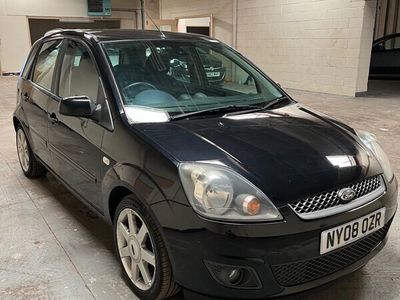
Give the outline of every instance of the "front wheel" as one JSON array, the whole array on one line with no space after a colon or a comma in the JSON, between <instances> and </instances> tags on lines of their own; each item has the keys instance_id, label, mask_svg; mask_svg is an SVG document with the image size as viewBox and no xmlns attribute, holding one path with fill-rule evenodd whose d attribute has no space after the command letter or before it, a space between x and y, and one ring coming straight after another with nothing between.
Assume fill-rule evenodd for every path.
<instances>
[{"instance_id":1,"label":"front wheel","mask_svg":"<svg viewBox=\"0 0 400 300\"><path fill-rule=\"evenodd\" d=\"M21 126L18 126L16 134L16 143L18 156L21 168L23 172L28 178L32 178L41 176L45 174L46 170L44 166L37 160L33 153L27 138L24 131Z\"/></svg>"},{"instance_id":2,"label":"front wheel","mask_svg":"<svg viewBox=\"0 0 400 300\"><path fill-rule=\"evenodd\" d=\"M172 271L166 248L157 226L152 217L141 203L131 196L127 196L121 201L116 210L113 225L115 244L124 275L134 293L141 299L147 300L154 299L165 299L175 294L179 289L173 279Z\"/></svg>"}]
</instances>

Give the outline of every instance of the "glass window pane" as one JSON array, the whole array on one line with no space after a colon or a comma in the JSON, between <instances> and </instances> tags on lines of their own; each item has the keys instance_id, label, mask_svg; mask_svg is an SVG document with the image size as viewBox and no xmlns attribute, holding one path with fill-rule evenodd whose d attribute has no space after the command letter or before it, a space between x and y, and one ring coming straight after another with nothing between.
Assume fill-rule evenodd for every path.
<instances>
[{"instance_id":1,"label":"glass window pane","mask_svg":"<svg viewBox=\"0 0 400 300\"><path fill-rule=\"evenodd\" d=\"M129 41L107 42L103 44L108 56L113 73L122 96L125 107L135 115L135 121L139 115L144 119L151 121L169 119L165 116L174 116L180 114L230 106L252 106L262 107L269 102L282 96L281 92L260 72L229 48L220 43L214 43L199 41L181 41Z\"/></svg>"},{"instance_id":2,"label":"glass window pane","mask_svg":"<svg viewBox=\"0 0 400 300\"><path fill-rule=\"evenodd\" d=\"M78 96L88 96L92 101L96 102L99 88L99 77L93 61L87 48L75 41L69 41L63 60L62 64L59 89L59 94L61 97Z\"/></svg>"},{"instance_id":3,"label":"glass window pane","mask_svg":"<svg viewBox=\"0 0 400 300\"><path fill-rule=\"evenodd\" d=\"M38 48L38 44L35 44L32 48L29 55L28 59L27 59L22 72L21 77L25 79L28 79L28 75L31 73L30 71L32 67L32 65L36 56Z\"/></svg>"},{"instance_id":4,"label":"glass window pane","mask_svg":"<svg viewBox=\"0 0 400 300\"><path fill-rule=\"evenodd\" d=\"M254 78L247 72L233 61L228 58L220 53L211 50L208 54L206 51L199 50L198 52L204 68L208 82L212 85L218 85L226 89L234 91L241 92L247 94L257 94L258 92L256 87Z\"/></svg>"},{"instance_id":5,"label":"glass window pane","mask_svg":"<svg viewBox=\"0 0 400 300\"><path fill-rule=\"evenodd\" d=\"M394 40L394 47L392 48L396 49L400 49L400 37L396 37Z\"/></svg>"},{"instance_id":6,"label":"glass window pane","mask_svg":"<svg viewBox=\"0 0 400 300\"><path fill-rule=\"evenodd\" d=\"M54 41L45 42L42 47L38 56L33 76L33 81L46 89L51 90L52 80L55 66L57 57L61 46L62 40L56 40Z\"/></svg>"},{"instance_id":7,"label":"glass window pane","mask_svg":"<svg viewBox=\"0 0 400 300\"><path fill-rule=\"evenodd\" d=\"M392 38L385 41L385 50L387 50L400 49L400 37L394 37L396 38Z\"/></svg>"}]
</instances>

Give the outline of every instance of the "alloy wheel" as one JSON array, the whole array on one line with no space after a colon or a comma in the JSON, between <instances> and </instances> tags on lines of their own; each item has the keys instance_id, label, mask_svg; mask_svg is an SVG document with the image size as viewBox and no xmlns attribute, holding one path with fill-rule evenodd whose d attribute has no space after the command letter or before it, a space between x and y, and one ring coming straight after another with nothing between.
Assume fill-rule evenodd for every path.
<instances>
[{"instance_id":1,"label":"alloy wheel","mask_svg":"<svg viewBox=\"0 0 400 300\"><path fill-rule=\"evenodd\" d=\"M28 172L29 168L29 148L27 140L25 134L22 129L19 129L17 133L17 150L19 159L21 166L21 167L25 173Z\"/></svg>"},{"instance_id":2,"label":"alloy wheel","mask_svg":"<svg viewBox=\"0 0 400 300\"><path fill-rule=\"evenodd\" d=\"M133 284L139 289L145 291L150 289L153 285L157 268L153 242L149 234L149 231L146 224L140 216L133 210L129 208L125 208L118 216L116 237L119 254L124 268Z\"/></svg>"}]
</instances>

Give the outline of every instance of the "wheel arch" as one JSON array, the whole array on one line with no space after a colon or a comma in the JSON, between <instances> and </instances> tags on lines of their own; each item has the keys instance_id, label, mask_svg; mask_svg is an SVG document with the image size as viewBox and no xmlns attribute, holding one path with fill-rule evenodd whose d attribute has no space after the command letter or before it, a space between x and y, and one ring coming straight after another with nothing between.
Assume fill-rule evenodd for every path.
<instances>
[{"instance_id":1,"label":"wheel arch","mask_svg":"<svg viewBox=\"0 0 400 300\"><path fill-rule=\"evenodd\" d=\"M21 127L23 130L26 136L31 147L33 152L34 152L34 150L32 140L31 133L28 126L24 120L24 118L22 115L22 119L20 119L21 115L18 115L18 116L14 114L13 117L13 126L16 133L18 129L18 127Z\"/></svg>"},{"instance_id":2,"label":"wheel arch","mask_svg":"<svg viewBox=\"0 0 400 300\"><path fill-rule=\"evenodd\" d=\"M113 188L110 193L108 201L108 210L111 222L113 222L116 209L118 205L126 196L134 194L132 190L124 186L120 185L118 185Z\"/></svg>"},{"instance_id":3,"label":"wheel arch","mask_svg":"<svg viewBox=\"0 0 400 300\"><path fill-rule=\"evenodd\" d=\"M21 126L21 122L19 120L16 116L13 116L13 122L14 130L17 131L18 126Z\"/></svg>"},{"instance_id":4,"label":"wheel arch","mask_svg":"<svg viewBox=\"0 0 400 300\"><path fill-rule=\"evenodd\" d=\"M143 170L135 166L127 164L117 164L108 170L103 181L103 192L106 196L104 206L105 210L104 215L107 221L113 224L115 212L118 205L126 196L131 195L145 206L149 211L160 230L160 234L165 242L167 240L163 229L164 228L152 207L152 205L166 200L165 196L161 189L157 185ZM174 274L176 268L173 256L169 245L165 244Z\"/></svg>"},{"instance_id":5,"label":"wheel arch","mask_svg":"<svg viewBox=\"0 0 400 300\"><path fill-rule=\"evenodd\" d=\"M166 199L164 194L161 189L151 177L138 167L130 164L117 163L106 172L103 181L103 195L105 195L105 200L104 207L107 211L105 212L108 217L110 222L112 223L114 218L115 210L121 200L126 196L131 194L139 201L143 204L150 210L151 205L158 202L163 201Z\"/></svg>"}]
</instances>

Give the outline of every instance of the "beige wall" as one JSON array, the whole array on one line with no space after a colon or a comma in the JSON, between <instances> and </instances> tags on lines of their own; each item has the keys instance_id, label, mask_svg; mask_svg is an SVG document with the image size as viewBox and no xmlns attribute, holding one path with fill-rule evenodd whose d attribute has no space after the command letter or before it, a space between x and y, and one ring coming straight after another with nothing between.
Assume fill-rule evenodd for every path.
<instances>
[{"instance_id":1,"label":"beige wall","mask_svg":"<svg viewBox=\"0 0 400 300\"><path fill-rule=\"evenodd\" d=\"M264 7L257 7L257 0L245 1L240 0L238 12L238 49L244 52L276 80L286 87L337 94L353 95L357 92L366 91L369 62L369 54L372 42L372 33L375 5L375 1L353 0L296 0L264 1Z\"/></svg>"},{"instance_id":2,"label":"beige wall","mask_svg":"<svg viewBox=\"0 0 400 300\"><path fill-rule=\"evenodd\" d=\"M366 91L376 0L352 0L237 0L237 30L236 43L237 49L248 57L259 66L276 81L281 83L283 87L353 96L358 92ZM232 5L235 0L225 1L167 0L161 0L161 12L162 18L173 18L184 16L213 13L216 19L215 37L231 45L234 38L231 33L235 19Z\"/></svg>"},{"instance_id":3,"label":"beige wall","mask_svg":"<svg viewBox=\"0 0 400 300\"><path fill-rule=\"evenodd\" d=\"M77 22L81 19L88 19L87 12L87 0L0 0L0 72L18 72L30 48L30 38L28 21L28 17L51 18L75 18ZM113 10L111 18L116 19L121 19L121 28L136 28L135 12L117 11L117 9L136 9L140 7L140 0L112 0L112 8ZM159 14L159 5L158 0L147 0L146 8L151 16L158 18Z\"/></svg>"},{"instance_id":4,"label":"beige wall","mask_svg":"<svg viewBox=\"0 0 400 300\"><path fill-rule=\"evenodd\" d=\"M213 15L213 28L214 36L230 45L234 46L253 61L275 80L285 87L338 94L353 95L358 92L366 91L376 0L210 0L159 0L146 0L146 7L150 15L154 18L172 19L185 17ZM43 17L63 17L86 18L86 0L0 0L0 64L2 72L18 72L30 47L29 30L26 16ZM134 28L136 24L133 13L114 11L112 17L120 19L122 28ZM139 8L139 0L112 0L113 8Z\"/></svg>"},{"instance_id":5,"label":"beige wall","mask_svg":"<svg viewBox=\"0 0 400 300\"><path fill-rule=\"evenodd\" d=\"M371 46L373 42L374 38L374 31L376 11L376 1L366 1L363 10L363 21L361 29L360 50L359 58L358 63L358 70L357 79L356 92L365 92L368 88L368 84L369 68L371 57Z\"/></svg>"},{"instance_id":6,"label":"beige wall","mask_svg":"<svg viewBox=\"0 0 400 300\"><path fill-rule=\"evenodd\" d=\"M206 16L213 15L213 26L212 30L215 37L231 45L232 41L232 21L233 1L231 0L160 0L160 14L162 19L172 19L199 16Z\"/></svg>"},{"instance_id":7,"label":"beige wall","mask_svg":"<svg viewBox=\"0 0 400 300\"><path fill-rule=\"evenodd\" d=\"M0 16L0 75L4 72L19 72L19 71L30 48L30 43L27 19L25 17L17 16Z\"/></svg>"},{"instance_id":8,"label":"beige wall","mask_svg":"<svg viewBox=\"0 0 400 300\"><path fill-rule=\"evenodd\" d=\"M160 15L159 8L160 10L160 7L159 0L145 0L145 8L147 12L148 16L149 14L151 18L155 19L159 19ZM125 0L119 0L122 1L127 1ZM131 0L127 0L129 1Z\"/></svg>"},{"instance_id":9,"label":"beige wall","mask_svg":"<svg viewBox=\"0 0 400 300\"><path fill-rule=\"evenodd\" d=\"M378 0L378 6L377 4L378 11L376 15L377 17L375 35L375 39L382 37L389 34L394 33L400 32L400 0Z\"/></svg>"}]
</instances>

